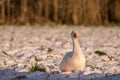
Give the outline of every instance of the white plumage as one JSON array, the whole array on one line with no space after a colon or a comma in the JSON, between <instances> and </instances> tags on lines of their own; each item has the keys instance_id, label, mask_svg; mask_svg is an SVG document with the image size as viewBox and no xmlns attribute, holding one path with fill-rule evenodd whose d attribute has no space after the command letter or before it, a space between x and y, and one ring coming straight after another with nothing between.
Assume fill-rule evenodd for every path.
<instances>
[{"instance_id":1,"label":"white plumage","mask_svg":"<svg viewBox=\"0 0 120 80\"><path fill-rule=\"evenodd\" d=\"M61 62L59 66L59 69L63 72L79 71L83 71L85 67L86 61L84 56L79 45L78 40L78 33L76 31L72 31L71 33L71 37L73 42L73 51L66 53Z\"/></svg>"}]
</instances>

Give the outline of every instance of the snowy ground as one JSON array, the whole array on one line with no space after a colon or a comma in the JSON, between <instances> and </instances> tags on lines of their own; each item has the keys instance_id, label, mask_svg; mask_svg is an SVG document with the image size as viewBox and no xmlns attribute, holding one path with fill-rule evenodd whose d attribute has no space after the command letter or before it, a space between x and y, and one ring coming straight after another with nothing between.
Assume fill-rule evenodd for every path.
<instances>
[{"instance_id":1,"label":"snowy ground","mask_svg":"<svg viewBox=\"0 0 120 80\"><path fill-rule=\"evenodd\" d=\"M74 27L50 28L42 28L34 27L36 28L30 27L0 27L0 80L120 80L120 28L116 27L115 28L111 28L97 27L99 28L94 27L90 28L91 27L76 27L72 28ZM60 62L60 61L66 52L68 52L72 50L72 45L71 40L70 33L73 29L74 30L78 31L79 35L79 42L87 61L86 67L83 75L78 76L78 72L70 73L60 73L58 66ZM35 56L38 60L37 63L38 65L42 65L49 68L51 72L50 76L45 72L38 72L40 71L34 72L29 72L29 68L36 63L35 58ZM99 51L97 50L105 52L108 55L99 56L101 55L95 54L95 51Z\"/></svg>"}]
</instances>

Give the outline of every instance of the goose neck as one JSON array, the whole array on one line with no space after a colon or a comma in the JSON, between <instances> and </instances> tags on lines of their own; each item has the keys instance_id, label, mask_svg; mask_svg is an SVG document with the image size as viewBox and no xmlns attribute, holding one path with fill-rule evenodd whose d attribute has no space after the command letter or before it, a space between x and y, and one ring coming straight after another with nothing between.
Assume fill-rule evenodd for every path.
<instances>
[{"instance_id":1,"label":"goose neck","mask_svg":"<svg viewBox=\"0 0 120 80\"><path fill-rule=\"evenodd\" d=\"M78 44L78 39L73 39L73 52L79 51L80 49L79 42Z\"/></svg>"}]
</instances>

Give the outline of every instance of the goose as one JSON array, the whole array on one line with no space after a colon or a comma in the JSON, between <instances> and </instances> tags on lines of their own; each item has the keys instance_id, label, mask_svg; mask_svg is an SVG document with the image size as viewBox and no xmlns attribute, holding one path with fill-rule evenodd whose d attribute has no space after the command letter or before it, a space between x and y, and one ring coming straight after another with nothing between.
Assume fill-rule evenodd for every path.
<instances>
[{"instance_id":1,"label":"goose","mask_svg":"<svg viewBox=\"0 0 120 80\"><path fill-rule=\"evenodd\" d=\"M72 31L71 34L71 36L73 44L73 50L70 52L66 53L59 65L59 68L61 72L68 72L79 71L83 71L85 67L86 61L81 49L79 45L78 38L78 33L76 31Z\"/></svg>"}]
</instances>

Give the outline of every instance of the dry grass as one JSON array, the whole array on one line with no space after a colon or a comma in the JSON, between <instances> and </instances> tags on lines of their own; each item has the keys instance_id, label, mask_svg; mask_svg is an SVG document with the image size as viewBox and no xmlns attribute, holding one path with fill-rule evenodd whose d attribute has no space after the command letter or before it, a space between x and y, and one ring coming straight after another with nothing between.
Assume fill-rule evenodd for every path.
<instances>
[{"instance_id":1,"label":"dry grass","mask_svg":"<svg viewBox=\"0 0 120 80\"><path fill-rule=\"evenodd\" d=\"M7 0L1 5L0 16L0 23L5 24L7 23L12 24L24 24L28 23L32 24L37 23L42 24L46 24L44 23L50 24L54 22L54 23L67 24L73 24L77 25L79 24L92 25L107 24L112 22L115 23L120 23L120 1L118 0L103 0L105 1L99 0L75 0L77 1L71 0L47 0L49 1L40 0L32 1L34 0L17 1L13 1L11 0L9 3L9 0ZM9 4L11 5L6 5ZM5 0L1 0L3 1ZM8 14L5 14L6 13Z\"/></svg>"}]
</instances>

